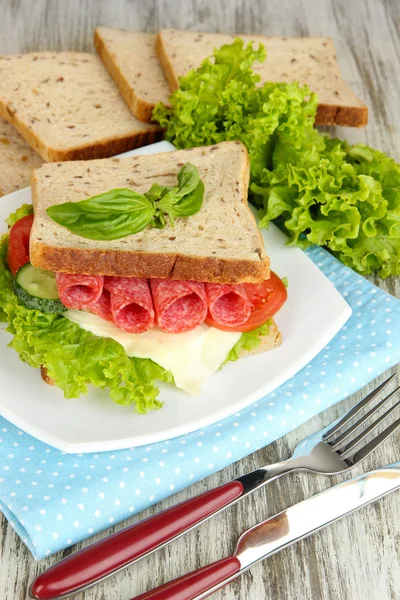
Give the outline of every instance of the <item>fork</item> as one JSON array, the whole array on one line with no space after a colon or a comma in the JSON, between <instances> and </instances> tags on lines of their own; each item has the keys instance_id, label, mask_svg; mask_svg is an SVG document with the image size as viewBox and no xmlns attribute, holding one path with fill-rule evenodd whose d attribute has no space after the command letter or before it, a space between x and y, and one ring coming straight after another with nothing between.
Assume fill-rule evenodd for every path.
<instances>
[{"instance_id":1,"label":"fork","mask_svg":"<svg viewBox=\"0 0 400 600\"><path fill-rule=\"evenodd\" d=\"M392 375L332 425L306 438L298 444L291 458L255 470L232 481L172 507L122 530L64 559L41 574L31 586L30 597L41 600L59 598L81 591L153 552L261 487L285 474L298 470L327 475L332 475L344 472L359 464L400 426L400 418L361 447L361 443L400 406L400 400L388 408L390 400L400 389L400 385L387 395L364 415L360 415L396 376ZM376 421L371 419L380 409L386 409ZM368 426L358 433L364 425Z\"/></svg>"}]
</instances>

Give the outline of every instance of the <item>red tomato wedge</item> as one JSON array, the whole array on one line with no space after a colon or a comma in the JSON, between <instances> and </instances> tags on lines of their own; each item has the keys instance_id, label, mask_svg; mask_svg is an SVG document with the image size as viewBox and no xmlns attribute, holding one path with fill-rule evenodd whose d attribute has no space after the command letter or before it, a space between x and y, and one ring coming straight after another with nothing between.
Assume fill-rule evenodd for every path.
<instances>
[{"instance_id":1,"label":"red tomato wedge","mask_svg":"<svg viewBox=\"0 0 400 600\"><path fill-rule=\"evenodd\" d=\"M248 332L262 325L278 311L287 299L287 291L283 282L272 270L269 279L260 284L255 284L247 283L243 284L249 300L252 306L252 310L249 319L242 325L235 327L220 326L208 315L205 322L210 326L226 331Z\"/></svg>"},{"instance_id":2,"label":"red tomato wedge","mask_svg":"<svg viewBox=\"0 0 400 600\"><path fill-rule=\"evenodd\" d=\"M33 215L27 215L16 222L11 228L9 234L9 242L7 258L8 264L13 274L15 275L20 267L29 262L29 242L30 234L33 222Z\"/></svg>"}]
</instances>

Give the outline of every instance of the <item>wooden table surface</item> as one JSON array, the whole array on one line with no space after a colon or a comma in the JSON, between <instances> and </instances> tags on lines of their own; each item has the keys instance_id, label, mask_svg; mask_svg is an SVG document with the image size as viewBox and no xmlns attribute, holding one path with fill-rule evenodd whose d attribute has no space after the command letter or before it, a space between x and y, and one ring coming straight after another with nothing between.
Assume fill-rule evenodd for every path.
<instances>
[{"instance_id":1,"label":"wooden table surface","mask_svg":"<svg viewBox=\"0 0 400 600\"><path fill-rule=\"evenodd\" d=\"M331 132L352 141L361 141L385 151L399 161L400 133L399 105L400 91L400 0L144 0L0 0L0 54L41 50L92 50L92 35L96 25L151 31L169 27L204 31L239 32L286 36L328 35L334 38L339 62L344 78L370 108L370 122L365 130L338 129ZM392 600L400 597L400 495L396 493L255 566L234 583L213 595L214 600ZM240 531L276 512L341 480L303 474L296 474L273 483L136 566L129 568L94 588L75 596L75 600L125 600L154 586L231 553ZM359 393L316 417L275 443L146 511L142 518L230 479L255 467L288 457L299 440L320 428L339 415L360 397ZM0 600L22 600L28 597L28 587L33 578L46 567L70 553L71 549L38 563L33 560L28 550L0 515ZM400 459L400 435L396 434L363 467L367 469ZM383 281L377 278L375 283L400 298L400 278ZM105 532L103 536L122 527L118 526Z\"/></svg>"}]
</instances>

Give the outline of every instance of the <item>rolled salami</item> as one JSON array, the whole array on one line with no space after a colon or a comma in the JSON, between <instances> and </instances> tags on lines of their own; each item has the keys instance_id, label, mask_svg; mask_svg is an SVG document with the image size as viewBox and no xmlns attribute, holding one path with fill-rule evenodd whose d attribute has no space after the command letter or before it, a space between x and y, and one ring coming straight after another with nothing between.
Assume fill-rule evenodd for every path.
<instances>
[{"instance_id":1,"label":"rolled salami","mask_svg":"<svg viewBox=\"0 0 400 600\"><path fill-rule=\"evenodd\" d=\"M147 279L132 277L105 277L104 287L110 294L111 311L113 320L116 326L129 333L142 333L153 327L155 316L149 284Z\"/></svg>"},{"instance_id":2,"label":"rolled salami","mask_svg":"<svg viewBox=\"0 0 400 600\"><path fill-rule=\"evenodd\" d=\"M104 277L91 275L79 275L63 273L57 273L56 278L59 296L61 301L67 308L76 309L83 309L88 307L97 302L101 295L103 290Z\"/></svg>"},{"instance_id":3,"label":"rolled salami","mask_svg":"<svg viewBox=\"0 0 400 600\"><path fill-rule=\"evenodd\" d=\"M151 279L150 281L152 294L159 328L164 331L172 333L182 333L193 329L204 321L207 314L207 301L204 284L200 282L172 280L166 279Z\"/></svg>"},{"instance_id":4,"label":"rolled salami","mask_svg":"<svg viewBox=\"0 0 400 600\"><path fill-rule=\"evenodd\" d=\"M231 285L212 283L206 283L205 286L207 296L209 312L213 320L220 325L232 327L239 326L247 321L251 312L251 305L243 285Z\"/></svg>"}]
</instances>

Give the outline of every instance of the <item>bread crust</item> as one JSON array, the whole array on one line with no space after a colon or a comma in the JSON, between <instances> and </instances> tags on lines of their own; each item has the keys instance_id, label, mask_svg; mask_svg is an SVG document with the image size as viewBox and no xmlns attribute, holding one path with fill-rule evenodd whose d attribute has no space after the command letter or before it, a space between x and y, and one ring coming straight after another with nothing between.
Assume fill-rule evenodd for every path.
<instances>
[{"instance_id":1,"label":"bread crust","mask_svg":"<svg viewBox=\"0 0 400 600\"><path fill-rule=\"evenodd\" d=\"M54 386L55 384L55 380L51 377L50 377L48 373L48 369L43 365L41 365L40 370L41 376L44 382L45 382L49 385Z\"/></svg>"},{"instance_id":2,"label":"bread crust","mask_svg":"<svg viewBox=\"0 0 400 600\"><path fill-rule=\"evenodd\" d=\"M165 48L163 43L162 32L160 31L157 35L155 43L155 50L157 54L161 64L164 70L165 77L169 85L172 93L179 88L179 81L176 75Z\"/></svg>"},{"instance_id":3,"label":"bread crust","mask_svg":"<svg viewBox=\"0 0 400 600\"><path fill-rule=\"evenodd\" d=\"M357 127L358 128L366 126L368 123L368 106L362 106L355 107L349 106L337 106L325 104L318 104L315 122L316 125L331 125Z\"/></svg>"},{"instance_id":4,"label":"bread crust","mask_svg":"<svg viewBox=\"0 0 400 600\"><path fill-rule=\"evenodd\" d=\"M259 261L233 260L216 258L181 255L174 253L153 253L129 251L122 251L92 250L79 248L57 247L51 247L36 240L31 246L30 253L31 263L45 270L78 274L87 274L117 276L132 276L150 278L166 278L180 280L204 281L230 284L247 283L260 283L269 277L269 257Z\"/></svg>"},{"instance_id":5,"label":"bread crust","mask_svg":"<svg viewBox=\"0 0 400 600\"><path fill-rule=\"evenodd\" d=\"M72 149L60 149L47 147L44 142L33 133L33 132L23 121L19 120L17 112L13 110L0 100L0 115L17 129L32 148L47 162L61 162L75 160L84 160L100 158L106 158L159 141L163 138L163 131L161 128L152 130L139 132L118 138L110 138L94 144L81 145Z\"/></svg>"},{"instance_id":6,"label":"bread crust","mask_svg":"<svg viewBox=\"0 0 400 600\"><path fill-rule=\"evenodd\" d=\"M102 38L96 28L94 35L94 45L97 52L101 58L105 67L117 85L122 96L136 118L142 122L151 123L152 121L152 114L155 104L145 100L136 94L134 89L129 84L121 71L116 64L112 57L109 53L105 44Z\"/></svg>"}]
</instances>

